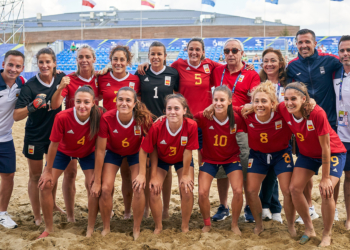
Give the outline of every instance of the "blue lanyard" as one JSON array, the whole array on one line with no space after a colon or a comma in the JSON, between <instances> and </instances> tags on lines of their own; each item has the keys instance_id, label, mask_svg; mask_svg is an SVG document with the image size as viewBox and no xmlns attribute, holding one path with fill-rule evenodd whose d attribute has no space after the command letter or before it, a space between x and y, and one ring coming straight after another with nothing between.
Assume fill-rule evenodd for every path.
<instances>
[{"instance_id":1,"label":"blue lanyard","mask_svg":"<svg viewBox=\"0 0 350 250\"><path fill-rule=\"evenodd\" d=\"M341 80L339 86L339 101L342 101L342 86L344 74L344 68L342 68L341 76Z\"/></svg>"},{"instance_id":2,"label":"blue lanyard","mask_svg":"<svg viewBox=\"0 0 350 250\"><path fill-rule=\"evenodd\" d=\"M241 70L241 72L237 77L232 90L232 93L234 93L235 89L239 79L241 76L242 72L246 67L246 66L245 64L243 70ZM221 83L220 81L220 86L222 86L223 81L226 69L226 67L225 67L223 72L222 74Z\"/></svg>"},{"instance_id":3,"label":"blue lanyard","mask_svg":"<svg viewBox=\"0 0 350 250\"><path fill-rule=\"evenodd\" d=\"M280 83L279 81L278 81L277 85L278 83L277 92L277 96L279 99L280 91Z\"/></svg>"}]
</instances>

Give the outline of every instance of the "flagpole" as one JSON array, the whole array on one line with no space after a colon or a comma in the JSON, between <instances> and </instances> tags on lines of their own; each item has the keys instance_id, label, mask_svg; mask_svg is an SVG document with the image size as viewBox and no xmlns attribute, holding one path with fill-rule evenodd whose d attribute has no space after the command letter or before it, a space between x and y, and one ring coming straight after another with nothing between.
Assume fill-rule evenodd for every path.
<instances>
[{"instance_id":1,"label":"flagpole","mask_svg":"<svg viewBox=\"0 0 350 250\"><path fill-rule=\"evenodd\" d=\"M264 3L264 36L265 38L265 33L266 33L265 29L265 25L266 13L266 0Z\"/></svg>"},{"instance_id":2,"label":"flagpole","mask_svg":"<svg viewBox=\"0 0 350 250\"><path fill-rule=\"evenodd\" d=\"M142 39L142 7L141 5L140 18L140 39Z\"/></svg>"},{"instance_id":3,"label":"flagpole","mask_svg":"<svg viewBox=\"0 0 350 250\"><path fill-rule=\"evenodd\" d=\"M331 1L329 0L329 34L328 34L330 37L330 29L331 15Z\"/></svg>"},{"instance_id":4,"label":"flagpole","mask_svg":"<svg viewBox=\"0 0 350 250\"><path fill-rule=\"evenodd\" d=\"M203 37L202 34L202 23L203 19L201 19L202 17L202 8L203 4L201 4L201 13L200 17L201 27L201 39Z\"/></svg>"}]
</instances>

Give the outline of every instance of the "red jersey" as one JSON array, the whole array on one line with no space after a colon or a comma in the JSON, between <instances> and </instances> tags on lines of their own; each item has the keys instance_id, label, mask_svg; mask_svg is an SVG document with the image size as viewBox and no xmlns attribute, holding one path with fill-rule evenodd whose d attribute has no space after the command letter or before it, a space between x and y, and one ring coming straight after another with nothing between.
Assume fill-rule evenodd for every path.
<instances>
[{"instance_id":1,"label":"red jersey","mask_svg":"<svg viewBox=\"0 0 350 250\"><path fill-rule=\"evenodd\" d=\"M181 93L186 99L188 103L191 113L195 114L202 111L206 108L212 103L211 90L210 76L214 69L215 68L221 65L209 59L204 60L196 67L191 65L188 60L178 59L170 65L177 70L179 74L179 89L174 90Z\"/></svg>"},{"instance_id":2,"label":"red jersey","mask_svg":"<svg viewBox=\"0 0 350 250\"><path fill-rule=\"evenodd\" d=\"M243 62L244 65L241 70L232 74L231 75L226 65L221 65L213 70L211 78L212 83L216 87L222 85L226 85L232 90L237 79L237 83L233 94L232 105L235 106L240 106L251 102L251 97L247 94L251 93L254 88L260 84L260 78L255 70L245 70L245 63ZM225 69L224 77L222 78L222 76ZM221 81L222 80L222 84Z\"/></svg>"},{"instance_id":3,"label":"red jersey","mask_svg":"<svg viewBox=\"0 0 350 250\"><path fill-rule=\"evenodd\" d=\"M295 135L299 150L302 155L313 158L322 158L322 149L319 142L319 136L329 134L330 138L330 149L332 154L337 153L343 153L347 152L343 144L336 133L331 127L328 121L327 115L323 109L317 104L307 120L303 118L298 121L293 115L289 113L286 107L284 101L278 105L278 109L281 114L289 126L291 130Z\"/></svg>"},{"instance_id":4,"label":"red jersey","mask_svg":"<svg viewBox=\"0 0 350 250\"><path fill-rule=\"evenodd\" d=\"M225 121L221 123L214 115L212 121L204 117L202 112L195 114L195 116L198 126L198 127L202 129L203 137L203 147L201 151L203 160L201 161L213 164L223 164L235 162L240 161L239 154L240 154L240 150L236 140L236 135L237 129L242 129L243 122L241 118L235 113L235 125L233 130L230 130L230 125L229 118Z\"/></svg>"},{"instance_id":5,"label":"red jersey","mask_svg":"<svg viewBox=\"0 0 350 250\"><path fill-rule=\"evenodd\" d=\"M98 135L103 138L107 138L107 149L122 156L135 154L139 151L140 147L143 137L144 130L142 126L137 126L136 122L133 117L130 122L126 125L122 124L118 116L119 110L118 112L116 108L105 113L101 118L100 127Z\"/></svg>"},{"instance_id":6,"label":"red jersey","mask_svg":"<svg viewBox=\"0 0 350 250\"><path fill-rule=\"evenodd\" d=\"M196 122L190 119L185 118L182 125L177 132L173 133L170 130L167 119L163 119L163 121L159 122L153 124L150 129L141 146L144 151L148 153L153 152L155 144L157 146L158 158L163 161L169 164L174 164L183 161L183 154L185 149L191 150L195 150L199 148L198 139L198 130Z\"/></svg>"},{"instance_id":7,"label":"red jersey","mask_svg":"<svg viewBox=\"0 0 350 250\"><path fill-rule=\"evenodd\" d=\"M81 122L77 117L75 107L60 112L55 116L54 125L53 125L50 137L50 141L55 142L59 142L58 151L59 151L69 156L74 157L82 158L87 156L92 153L95 149L96 136L90 141L90 124L89 117L85 122Z\"/></svg>"},{"instance_id":8,"label":"red jersey","mask_svg":"<svg viewBox=\"0 0 350 250\"><path fill-rule=\"evenodd\" d=\"M258 120L255 113L250 114L247 119L243 119L246 125L245 130L248 134L248 139L249 147L256 151L258 151L267 154L277 152L285 149L289 146L289 142L291 138L292 133L288 125L282 116L280 112L272 112L269 120L265 122L262 122ZM242 108L239 108L237 113L241 116L241 112Z\"/></svg>"},{"instance_id":9,"label":"red jersey","mask_svg":"<svg viewBox=\"0 0 350 250\"><path fill-rule=\"evenodd\" d=\"M70 78L70 82L62 91L61 96L66 97L66 102L65 100L66 108L66 109L74 107L74 96L77 89L85 85L88 85L92 87L94 91L95 95L95 103L97 106L99 102L99 98L97 80L95 76L93 76L89 79L84 78L79 75L75 75L75 73L70 73L72 74L66 75Z\"/></svg>"},{"instance_id":10,"label":"red jersey","mask_svg":"<svg viewBox=\"0 0 350 250\"><path fill-rule=\"evenodd\" d=\"M102 95L103 101L103 107L107 109L107 110L111 110L116 108L116 95L120 88L125 87L129 87L133 88L138 94L140 91L140 81L138 77L128 72L126 76L124 78L120 79L116 78L113 74L112 72L106 73L108 74L98 76L98 85L99 95Z\"/></svg>"}]
</instances>

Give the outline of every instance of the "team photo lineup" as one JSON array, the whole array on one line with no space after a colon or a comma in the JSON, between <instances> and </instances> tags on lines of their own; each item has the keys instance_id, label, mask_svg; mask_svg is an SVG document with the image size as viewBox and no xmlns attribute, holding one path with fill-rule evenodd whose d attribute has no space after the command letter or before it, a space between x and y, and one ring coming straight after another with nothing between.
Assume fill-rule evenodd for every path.
<instances>
[{"instance_id":1,"label":"team photo lineup","mask_svg":"<svg viewBox=\"0 0 350 250\"><path fill-rule=\"evenodd\" d=\"M337 55L326 53L317 45L315 32L310 29L300 29L295 35L296 57L289 61L279 49L268 47L261 52L261 68L258 73L252 63L245 60L245 45L238 39L232 38L225 40L219 62L207 58L205 44L201 37L192 37L184 48L187 58L179 58L167 65L167 46L155 39L148 48L148 62L139 64L134 75L128 70L135 56L129 46L116 44L109 50L107 67L95 69L97 53L89 44L72 45L76 58L76 71L67 75L57 67L56 53L49 47L40 49L33 58L38 66L38 73L29 79L23 77L25 54L17 50L8 50L4 56L0 77L0 225L10 234L21 226L11 217L9 207L15 185L16 152L23 154L27 162L29 204L35 226L45 225L33 241L55 237L55 214L63 215L68 223L75 223L76 195L76 177L79 170L83 172L87 209L86 238L107 236L114 231L110 221L115 215L114 207L115 193L121 193L124 207L123 218L117 221L132 220L131 235L136 242L144 231L143 222L152 217L152 230L155 235L162 234L164 221L170 218L169 206L173 192L172 185L177 182L180 199L178 206L181 216L181 232L185 234L195 229L191 226L194 204L198 204L202 221L196 226L204 233L211 234L213 224L230 219L230 229L234 235L242 237L242 223L254 223L253 234L262 236L265 221L275 221L283 225L286 234L298 244L323 247L332 245L332 237L342 232L331 230L340 214L336 206L340 192L344 194L345 213L340 216L347 219L341 223L345 233L349 235L350 225L350 151L349 109L350 105L350 35L344 35L339 38ZM26 119L22 153L15 149L12 126ZM319 190L321 209L316 212L312 199L313 175L320 175ZM214 181L217 185L216 195L220 202L214 215L211 211L212 203L210 194ZM61 176L64 208L56 203L57 186ZM322 219L322 235L316 234L313 219ZM102 220L102 230L95 230L98 218ZM116 175L121 175L121 185L115 186ZM279 189L282 194L283 205L279 200ZM311 241L318 235L320 242ZM172 178L173 172L177 174L178 180ZM344 183L339 182L343 175Z\"/></svg>"}]
</instances>

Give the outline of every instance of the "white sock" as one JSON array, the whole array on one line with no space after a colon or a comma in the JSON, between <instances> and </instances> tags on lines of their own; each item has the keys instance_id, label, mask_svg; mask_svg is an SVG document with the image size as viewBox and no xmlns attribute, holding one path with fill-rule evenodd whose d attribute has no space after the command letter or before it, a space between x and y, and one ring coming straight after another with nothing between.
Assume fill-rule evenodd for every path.
<instances>
[{"instance_id":1,"label":"white sock","mask_svg":"<svg viewBox=\"0 0 350 250\"><path fill-rule=\"evenodd\" d=\"M315 210L314 206L313 206L309 208L312 210Z\"/></svg>"},{"instance_id":2,"label":"white sock","mask_svg":"<svg viewBox=\"0 0 350 250\"><path fill-rule=\"evenodd\" d=\"M0 216L5 215L7 211L1 211L0 214Z\"/></svg>"}]
</instances>

